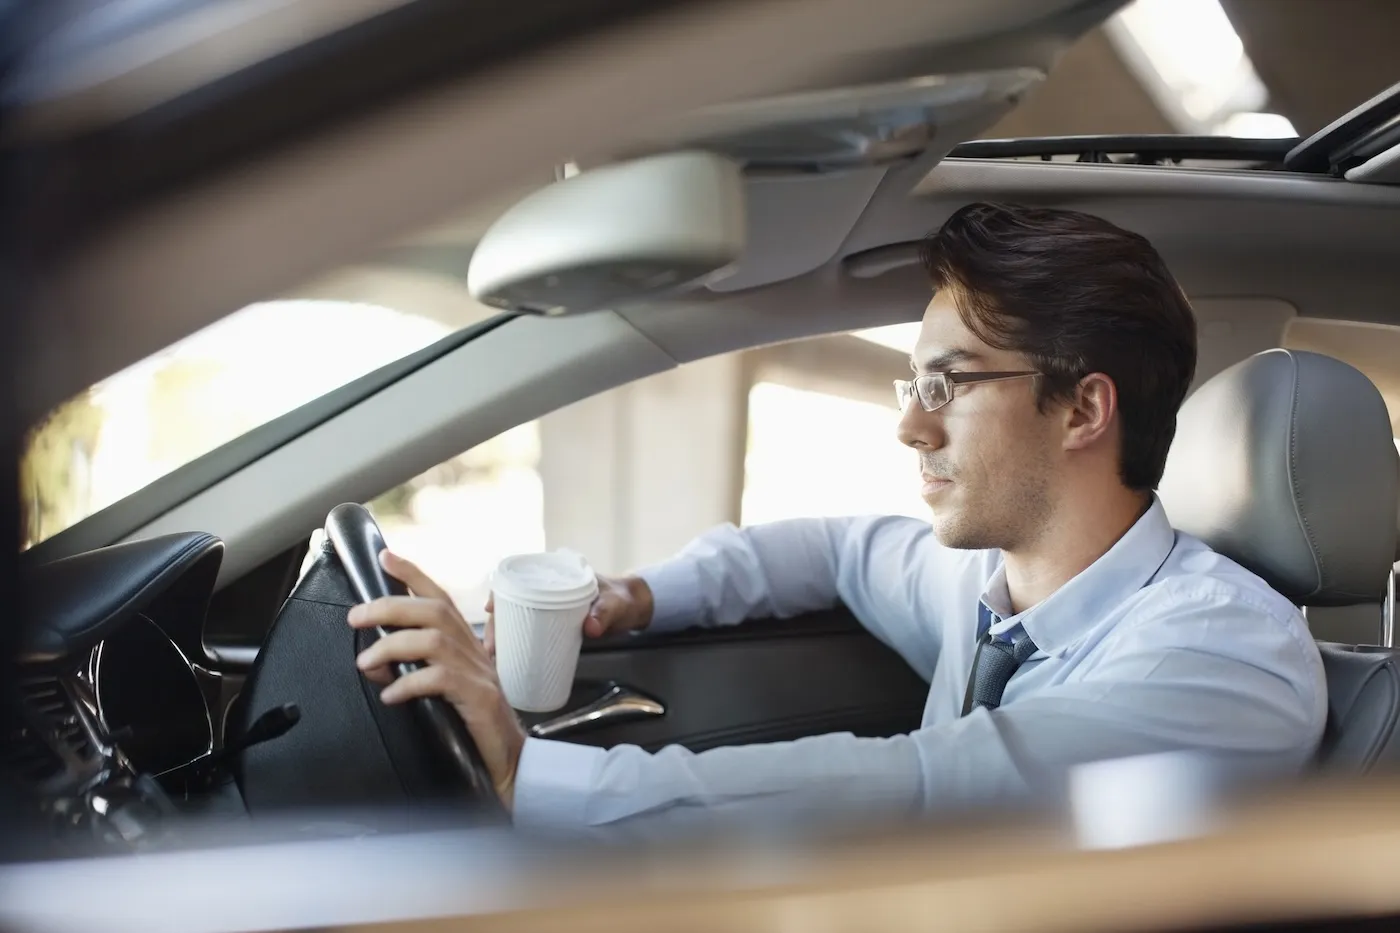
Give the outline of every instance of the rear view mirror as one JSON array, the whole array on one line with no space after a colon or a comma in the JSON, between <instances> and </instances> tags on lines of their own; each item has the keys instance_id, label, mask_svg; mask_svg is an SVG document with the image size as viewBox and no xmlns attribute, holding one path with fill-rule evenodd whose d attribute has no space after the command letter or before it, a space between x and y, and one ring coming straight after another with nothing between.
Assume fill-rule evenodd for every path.
<instances>
[{"instance_id":1,"label":"rear view mirror","mask_svg":"<svg viewBox=\"0 0 1400 933\"><path fill-rule=\"evenodd\" d=\"M741 168L734 161L705 152L683 152L660 155L589 170L535 192L512 207L490 227L475 249L468 272L468 289L476 300L505 309L560 315L609 308L715 278L739 259L746 237L744 186Z\"/></svg>"}]
</instances>

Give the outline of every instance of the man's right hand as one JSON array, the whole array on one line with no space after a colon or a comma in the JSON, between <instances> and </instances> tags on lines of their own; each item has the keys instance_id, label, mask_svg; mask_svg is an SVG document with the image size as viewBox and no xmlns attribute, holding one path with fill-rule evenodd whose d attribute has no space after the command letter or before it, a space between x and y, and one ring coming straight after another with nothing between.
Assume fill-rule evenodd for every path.
<instances>
[{"instance_id":1,"label":"man's right hand","mask_svg":"<svg viewBox=\"0 0 1400 933\"><path fill-rule=\"evenodd\" d=\"M653 597L648 585L639 577L608 577L598 576L599 593L584 621L583 630L585 637L600 637L606 634L641 630L651 622L654 608ZM494 658L494 594L488 597L485 608L489 615L484 634L484 644L488 653Z\"/></svg>"}]
</instances>

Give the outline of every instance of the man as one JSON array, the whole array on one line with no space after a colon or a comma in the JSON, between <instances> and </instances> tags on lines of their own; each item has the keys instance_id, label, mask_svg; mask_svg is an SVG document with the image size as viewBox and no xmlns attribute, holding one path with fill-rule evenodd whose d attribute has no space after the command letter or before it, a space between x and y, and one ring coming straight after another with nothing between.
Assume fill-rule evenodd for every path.
<instances>
[{"instance_id":1,"label":"man","mask_svg":"<svg viewBox=\"0 0 1400 933\"><path fill-rule=\"evenodd\" d=\"M360 667L382 683L390 661L425 660L430 666L383 689L385 703L433 693L446 697L466 720L517 824L581 827L645 818L664 825L715 812L743 818L811 812L890 816L1019 799L1057 787L1075 763L1160 751L1194 748L1232 765L1285 773L1303 767L1319 743L1327 707L1321 659L1298 610L1253 575L1172 527L1154 494L1196 364L1195 320L1183 295L1149 242L1095 217L1069 211L975 204L956 212L924 245L922 257L934 287L912 360L915 378L897 383L901 441L918 452L931 523L900 517L784 521L740 530L728 525L701 536L674 559L623 579L605 579L585 632L734 624L748 618L789 616L842 603L931 682L921 729L909 735L867 740L843 734L693 754L675 747L652 755L630 746L605 750L526 738L501 692L487 648L473 637L442 590L406 561L386 553L383 565L417 595L356 607L351 624L405 626L362 653ZM812 456L837 439L812 437Z\"/></svg>"}]
</instances>

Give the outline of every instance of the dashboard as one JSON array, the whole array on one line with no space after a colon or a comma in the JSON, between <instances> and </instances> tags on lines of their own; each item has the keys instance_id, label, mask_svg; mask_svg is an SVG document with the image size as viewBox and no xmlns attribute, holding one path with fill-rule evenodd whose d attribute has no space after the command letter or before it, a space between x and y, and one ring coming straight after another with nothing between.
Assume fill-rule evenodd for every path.
<instances>
[{"instance_id":1,"label":"dashboard","mask_svg":"<svg viewBox=\"0 0 1400 933\"><path fill-rule=\"evenodd\" d=\"M114 844L130 849L159 836L168 817L197 799L219 791L221 717L238 685L206 655L201 641L204 621L223 553L223 543L209 534L170 535L108 547L25 569L23 580L31 620L20 654L19 719L7 725L0 757L0 768L36 805L38 824L63 842Z\"/></svg>"}]
</instances>

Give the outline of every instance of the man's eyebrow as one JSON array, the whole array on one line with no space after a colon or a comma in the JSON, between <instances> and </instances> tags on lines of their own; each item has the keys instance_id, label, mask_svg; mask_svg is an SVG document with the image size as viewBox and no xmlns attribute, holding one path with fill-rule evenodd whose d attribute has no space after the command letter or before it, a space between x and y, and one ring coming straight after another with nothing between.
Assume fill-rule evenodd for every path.
<instances>
[{"instance_id":1,"label":"man's eyebrow","mask_svg":"<svg viewBox=\"0 0 1400 933\"><path fill-rule=\"evenodd\" d=\"M953 348L953 349L942 350L925 357L921 360L914 356L910 356L910 365L914 372L932 372L943 371L956 364L972 362L980 359L979 355L972 351L964 349Z\"/></svg>"}]
</instances>

